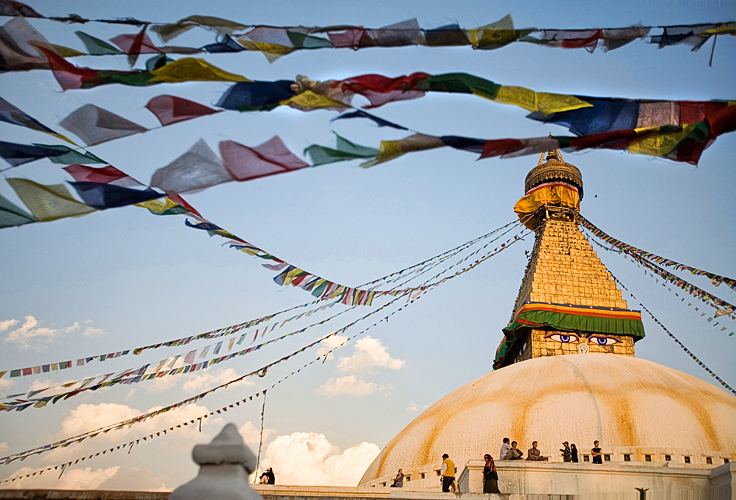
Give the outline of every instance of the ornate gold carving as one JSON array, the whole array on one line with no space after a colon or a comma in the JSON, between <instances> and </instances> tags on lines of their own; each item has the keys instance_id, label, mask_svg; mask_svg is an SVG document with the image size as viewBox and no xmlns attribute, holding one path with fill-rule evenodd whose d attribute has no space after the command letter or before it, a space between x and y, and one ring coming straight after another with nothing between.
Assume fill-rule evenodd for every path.
<instances>
[{"instance_id":1,"label":"ornate gold carving","mask_svg":"<svg viewBox=\"0 0 736 500\"><path fill-rule=\"evenodd\" d=\"M553 180L561 180L569 182L578 188L581 200L583 197L583 186L582 175L579 169L573 165L562 161L560 153L556 150L548 153L546 162L540 164L529 172L525 181L525 192L540 184Z\"/></svg>"}]
</instances>

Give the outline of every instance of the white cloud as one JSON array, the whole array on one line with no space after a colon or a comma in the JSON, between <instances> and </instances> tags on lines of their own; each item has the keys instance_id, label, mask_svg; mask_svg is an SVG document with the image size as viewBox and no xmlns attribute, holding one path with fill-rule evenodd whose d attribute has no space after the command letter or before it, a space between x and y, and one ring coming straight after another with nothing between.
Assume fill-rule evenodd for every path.
<instances>
[{"instance_id":1,"label":"white cloud","mask_svg":"<svg viewBox=\"0 0 736 500\"><path fill-rule=\"evenodd\" d=\"M180 380L179 376L173 375L175 376L165 376L160 378L156 378L151 381L149 381L145 387L149 392L157 392L166 391L176 386Z\"/></svg>"},{"instance_id":2,"label":"white cloud","mask_svg":"<svg viewBox=\"0 0 736 500\"><path fill-rule=\"evenodd\" d=\"M2 378L1 380L0 378L0 394L6 388L11 386L14 385L14 381L10 379L6 378Z\"/></svg>"},{"instance_id":3,"label":"white cloud","mask_svg":"<svg viewBox=\"0 0 736 500\"><path fill-rule=\"evenodd\" d=\"M324 395L331 395L346 394L354 396L363 396L372 393L378 388L377 384L371 382L367 382L353 375L330 379L316 390L317 392Z\"/></svg>"},{"instance_id":4,"label":"white cloud","mask_svg":"<svg viewBox=\"0 0 736 500\"><path fill-rule=\"evenodd\" d=\"M407 406L406 409L406 411L410 412L414 412L418 411L418 406L413 402L415 401L410 401Z\"/></svg>"},{"instance_id":5,"label":"white cloud","mask_svg":"<svg viewBox=\"0 0 736 500\"><path fill-rule=\"evenodd\" d=\"M44 343L53 340L57 333L57 330L44 327L38 327L39 323L34 316L29 315L25 317L25 321L22 326L9 332L5 341L15 343L19 349L24 350L31 348L40 351L46 347ZM15 325L15 323L5 326L9 321L2 322L3 330Z\"/></svg>"},{"instance_id":6,"label":"white cloud","mask_svg":"<svg viewBox=\"0 0 736 500\"><path fill-rule=\"evenodd\" d=\"M85 331L81 334L86 337L96 337L106 335L105 331L99 328L89 326L84 330Z\"/></svg>"},{"instance_id":7,"label":"white cloud","mask_svg":"<svg viewBox=\"0 0 736 500\"><path fill-rule=\"evenodd\" d=\"M403 368L406 364L404 360L397 359L390 356L386 347L382 344L380 340L369 336L360 339L356 342L353 355L348 357L341 357L338 361L337 365L338 369L344 372L360 374L370 373L374 367L381 367L396 370Z\"/></svg>"},{"instance_id":8,"label":"white cloud","mask_svg":"<svg viewBox=\"0 0 736 500\"><path fill-rule=\"evenodd\" d=\"M255 425L250 421L245 422L238 430L244 441L251 449L256 454L260 440L260 426ZM275 429L264 428L263 437L263 442L266 443L271 436L276 433Z\"/></svg>"},{"instance_id":9,"label":"white cloud","mask_svg":"<svg viewBox=\"0 0 736 500\"><path fill-rule=\"evenodd\" d=\"M328 338L321 342L321 348L317 352L318 357L325 355L329 351L339 346L347 341L347 336L335 335Z\"/></svg>"},{"instance_id":10,"label":"white cloud","mask_svg":"<svg viewBox=\"0 0 736 500\"><path fill-rule=\"evenodd\" d=\"M185 382L182 387L186 392L200 392L234 379L238 377L237 372L232 368L226 368L218 370L208 369L197 375L191 376ZM255 385L255 383L249 379L245 379L237 383L245 387Z\"/></svg>"},{"instance_id":11,"label":"white cloud","mask_svg":"<svg viewBox=\"0 0 736 500\"><path fill-rule=\"evenodd\" d=\"M6 442L0 442L0 455L1 457L8 448L8 446Z\"/></svg>"},{"instance_id":12,"label":"white cloud","mask_svg":"<svg viewBox=\"0 0 736 500\"><path fill-rule=\"evenodd\" d=\"M91 467L83 468L72 468L68 470L58 479L59 471L55 470L47 471L41 475L34 476L9 483L5 483L4 487L15 489L51 489L90 490L94 489L107 490L122 490L131 489L131 485L135 485L135 490L142 491L165 491L169 490L163 482L161 477L154 474L151 470L128 467L113 466L105 469L99 468L93 471ZM34 471L31 467L24 467L15 472L11 477L23 476Z\"/></svg>"},{"instance_id":13,"label":"white cloud","mask_svg":"<svg viewBox=\"0 0 736 500\"><path fill-rule=\"evenodd\" d=\"M325 395L347 394L354 396L363 396L374 392L379 389L389 389L389 385L384 387L364 379L365 375L372 373L374 368L386 368L394 370L403 368L406 364L404 360L393 358L380 340L368 336L357 341L352 355L338 358L336 366L342 372L351 374L342 377L330 379L317 389L318 393ZM345 337L339 337L332 343L337 346L344 341Z\"/></svg>"},{"instance_id":14,"label":"white cloud","mask_svg":"<svg viewBox=\"0 0 736 500\"><path fill-rule=\"evenodd\" d=\"M16 325L19 321L15 319L10 319L12 320L8 320L0 321L0 332L5 331L11 327Z\"/></svg>"},{"instance_id":15,"label":"white cloud","mask_svg":"<svg viewBox=\"0 0 736 500\"><path fill-rule=\"evenodd\" d=\"M278 436L269 444L262 462L262 471L271 466L276 476L276 484L289 485L307 485L356 486L365 470L381 451L376 444L364 442L347 449L343 453L339 453L339 449L331 445L324 435L311 432L296 432L289 435Z\"/></svg>"},{"instance_id":16,"label":"white cloud","mask_svg":"<svg viewBox=\"0 0 736 500\"><path fill-rule=\"evenodd\" d=\"M64 333L70 333L79 329L81 327L80 326L79 322L75 322L74 324L63 329Z\"/></svg>"}]
</instances>

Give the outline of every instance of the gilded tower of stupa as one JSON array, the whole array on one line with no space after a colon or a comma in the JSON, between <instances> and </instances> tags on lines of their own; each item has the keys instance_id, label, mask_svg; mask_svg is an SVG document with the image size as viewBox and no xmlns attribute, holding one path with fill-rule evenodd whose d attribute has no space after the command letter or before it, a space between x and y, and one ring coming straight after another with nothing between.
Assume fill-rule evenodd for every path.
<instances>
[{"instance_id":1,"label":"gilded tower of stupa","mask_svg":"<svg viewBox=\"0 0 736 500\"><path fill-rule=\"evenodd\" d=\"M721 497L710 487L736 480L736 398L717 387L674 369L634 356L634 343L645 336L640 311L630 310L614 280L579 229L580 201L583 196L582 174L576 167L564 161L558 149L544 153L526 178L524 195L514 207L522 223L535 232L535 242L509 324L503 329L504 337L496 353L493 371L452 391L424 411L389 441L365 472L359 486L388 488L400 467L405 475L404 490L438 491L442 455L447 453L457 466L461 491L482 492L483 455L489 453L497 460L501 442L506 437L518 442L523 452L535 441L548 462L499 460L499 487L504 493L563 494L621 493L628 496L638 488L648 488L660 498L732 498L731 489ZM564 440L578 445L580 464L564 463L559 449ZM592 466L592 446L598 440L603 450L603 463ZM709 479L697 484L694 469L704 469Z\"/></svg>"},{"instance_id":2,"label":"gilded tower of stupa","mask_svg":"<svg viewBox=\"0 0 736 500\"><path fill-rule=\"evenodd\" d=\"M629 310L626 302L612 277L595 253L590 243L580 230L578 217L583 191L582 175L575 166L565 162L557 149L541 155L536 167L531 170L525 179L525 196L513 207L523 223L535 232L535 243L515 305L509 326L504 329L505 337L498 349L494 365L497 368L528 359L547 356L594 352L634 356L634 343L644 336L640 312Z\"/></svg>"}]
</instances>

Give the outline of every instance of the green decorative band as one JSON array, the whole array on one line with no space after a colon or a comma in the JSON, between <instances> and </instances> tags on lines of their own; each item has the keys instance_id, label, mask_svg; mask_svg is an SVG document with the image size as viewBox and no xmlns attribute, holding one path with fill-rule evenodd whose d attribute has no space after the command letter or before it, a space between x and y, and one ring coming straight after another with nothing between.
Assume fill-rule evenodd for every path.
<instances>
[{"instance_id":1,"label":"green decorative band","mask_svg":"<svg viewBox=\"0 0 736 500\"><path fill-rule=\"evenodd\" d=\"M565 331L571 331L632 336L636 342L645 336L644 329L639 311L611 308L593 308L556 304L532 303L525 303L510 325L503 329L506 337L497 350L494 362L494 368L499 368L514 343L525 328L532 328Z\"/></svg>"}]
</instances>

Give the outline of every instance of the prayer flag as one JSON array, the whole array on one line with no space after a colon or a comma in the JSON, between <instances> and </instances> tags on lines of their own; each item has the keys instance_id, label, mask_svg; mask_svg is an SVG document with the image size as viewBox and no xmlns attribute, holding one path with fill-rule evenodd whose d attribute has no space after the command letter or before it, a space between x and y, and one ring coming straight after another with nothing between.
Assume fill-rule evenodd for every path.
<instances>
[{"instance_id":1,"label":"prayer flag","mask_svg":"<svg viewBox=\"0 0 736 500\"><path fill-rule=\"evenodd\" d=\"M0 120L11 124L20 126L48 134L74 144L74 143L63 135L57 133L44 125L7 101L1 98L0 99Z\"/></svg>"},{"instance_id":2,"label":"prayer flag","mask_svg":"<svg viewBox=\"0 0 736 500\"><path fill-rule=\"evenodd\" d=\"M293 81L283 80L272 82L241 82L231 86L221 97L216 106L225 109L238 111L242 112L247 111L262 111L274 109L279 106L282 101L287 100L297 95L291 88Z\"/></svg>"},{"instance_id":3,"label":"prayer flag","mask_svg":"<svg viewBox=\"0 0 736 500\"><path fill-rule=\"evenodd\" d=\"M308 154L312 161L312 166L316 166L325 164L362 158L374 158L378 153L377 149L359 145L353 143L335 133L337 142L336 149L333 149L317 145L311 145L304 150L304 154Z\"/></svg>"},{"instance_id":4,"label":"prayer flag","mask_svg":"<svg viewBox=\"0 0 736 500\"><path fill-rule=\"evenodd\" d=\"M49 185L42 185L26 179L12 178L6 179L18 196L29 209L35 218L42 223L69 217L76 217L85 215L95 211L95 209L74 199L63 184Z\"/></svg>"},{"instance_id":5,"label":"prayer flag","mask_svg":"<svg viewBox=\"0 0 736 500\"><path fill-rule=\"evenodd\" d=\"M309 167L310 166L289 151L278 136L274 136L272 139L258 146L251 148L233 141L221 141L219 147L225 168L235 180L244 181L266 176L278 174Z\"/></svg>"},{"instance_id":6,"label":"prayer flag","mask_svg":"<svg viewBox=\"0 0 736 500\"><path fill-rule=\"evenodd\" d=\"M161 95L150 100L145 107L154 114L164 127L165 126L172 124L206 115L218 113L219 111L186 99L169 95Z\"/></svg>"},{"instance_id":7,"label":"prayer flag","mask_svg":"<svg viewBox=\"0 0 736 500\"><path fill-rule=\"evenodd\" d=\"M28 18L43 18L43 16L27 5L15 0L0 0L0 16L9 16L13 17L18 16L22 16Z\"/></svg>"},{"instance_id":8,"label":"prayer flag","mask_svg":"<svg viewBox=\"0 0 736 500\"><path fill-rule=\"evenodd\" d=\"M34 217L12 203L0 194L0 229L3 228L19 226L35 222L39 222Z\"/></svg>"},{"instance_id":9,"label":"prayer flag","mask_svg":"<svg viewBox=\"0 0 736 500\"><path fill-rule=\"evenodd\" d=\"M97 168L80 165L70 165L62 168L66 171L73 177L75 181L82 182L104 183L122 187L137 188L144 187L142 184L116 168L110 165L101 168Z\"/></svg>"},{"instance_id":10,"label":"prayer flag","mask_svg":"<svg viewBox=\"0 0 736 500\"><path fill-rule=\"evenodd\" d=\"M185 356L184 362L188 364L192 364L194 361L196 354L196 349L191 351Z\"/></svg>"},{"instance_id":11,"label":"prayer flag","mask_svg":"<svg viewBox=\"0 0 736 500\"><path fill-rule=\"evenodd\" d=\"M182 193L202 189L234 180L215 153L211 150L204 140L200 139L191 149L165 167L159 169L153 174L150 185L172 193Z\"/></svg>"},{"instance_id":12,"label":"prayer flag","mask_svg":"<svg viewBox=\"0 0 736 500\"><path fill-rule=\"evenodd\" d=\"M113 55L122 54L123 52L117 48L102 40L87 34L81 31L75 31L75 33L80 39L86 47L87 51L90 55Z\"/></svg>"},{"instance_id":13,"label":"prayer flag","mask_svg":"<svg viewBox=\"0 0 736 500\"><path fill-rule=\"evenodd\" d=\"M164 43L180 35L196 26L199 26L216 31L219 34L228 34L248 28L249 26L237 23L224 19L210 16L192 15L178 21L174 23L158 25L151 28L151 30L157 33Z\"/></svg>"},{"instance_id":14,"label":"prayer flag","mask_svg":"<svg viewBox=\"0 0 736 500\"><path fill-rule=\"evenodd\" d=\"M28 145L18 144L0 141L0 156L13 167L44 158L64 155L64 151L60 149L36 145Z\"/></svg>"},{"instance_id":15,"label":"prayer flag","mask_svg":"<svg viewBox=\"0 0 736 500\"><path fill-rule=\"evenodd\" d=\"M55 51L44 37L29 24L23 16L16 16L0 27L0 70L7 71L24 71L36 69L49 69L49 62L38 51L35 44L45 47L50 51Z\"/></svg>"},{"instance_id":16,"label":"prayer flag","mask_svg":"<svg viewBox=\"0 0 736 500\"><path fill-rule=\"evenodd\" d=\"M91 104L86 104L67 116L60 124L66 129L76 134L89 146L139 133L149 130L120 116Z\"/></svg>"},{"instance_id":17,"label":"prayer flag","mask_svg":"<svg viewBox=\"0 0 736 500\"><path fill-rule=\"evenodd\" d=\"M110 184L94 182L70 182L87 205L102 210L126 206L147 201L152 199L164 197L164 193L148 188L144 190L133 189Z\"/></svg>"}]
</instances>

